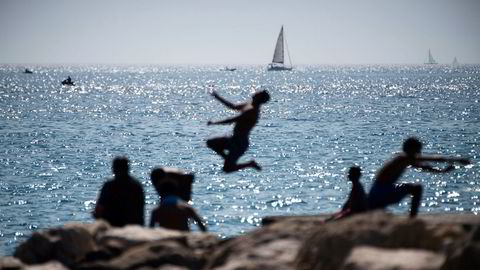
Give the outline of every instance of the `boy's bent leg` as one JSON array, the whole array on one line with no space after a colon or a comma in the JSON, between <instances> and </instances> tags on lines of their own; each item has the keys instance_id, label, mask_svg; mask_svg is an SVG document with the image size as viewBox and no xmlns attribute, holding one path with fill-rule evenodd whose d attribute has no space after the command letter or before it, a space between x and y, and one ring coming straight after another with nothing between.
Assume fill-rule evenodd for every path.
<instances>
[{"instance_id":1,"label":"boy's bent leg","mask_svg":"<svg viewBox=\"0 0 480 270\"><path fill-rule=\"evenodd\" d=\"M208 139L206 143L208 147L214 151L223 158L225 159L226 157L225 150L228 149L229 138L227 137L220 137L216 138Z\"/></svg>"},{"instance_id":2,"label":"boy's bent leg","mask_svg":"<svg viewBox=\"0 0 480 270\"><path fill-rule=\"evenodd\" d=\"M249 161L251 162L237 164L226 160L224 164L223 171L226 173L230 173L246 168L250 167L255 168L255 169L260 171L261 169L261 167L253 160Z\"/></svg>"}]
</instances>

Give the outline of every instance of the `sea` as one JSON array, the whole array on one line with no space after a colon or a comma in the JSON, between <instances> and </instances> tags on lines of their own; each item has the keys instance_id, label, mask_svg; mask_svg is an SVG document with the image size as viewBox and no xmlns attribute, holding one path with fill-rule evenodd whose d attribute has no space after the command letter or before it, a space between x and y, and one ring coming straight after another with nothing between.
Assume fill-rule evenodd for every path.
<instances>
[{"instance_id":1,"label":"sea","mask_svg":"<svg viewBox=\"0 0 480 270\"><path fill-rule=\"evenodd\" d=\"M112 176L111 165L114 156L126 156L130 160L131 174L142 183L146 194L146 224L159 199L151 185L149 176L152 169L158 166L176 167L195 174L191 204L205 221L209 231L223 238L243 234L260 226L264 216L326 214L338 211L346 199L351 186L346 177L349 166L360 166L362 171L361 181L368 192L376 171L401 148L403 140L413 135L423 141L425 153L471 158L472 163L445 174L435 174L409 169L399 181L419 183L425 187L420 214L449 212L477 214L480 210L480 66L414 65L297 66L293 71L269 72L265 66L239 66L235 72L222 71L220 66L61 65L27 66L35 73L24 74L25 65L0 65L0 255L11 255L17 245L26 240L33 232L73 222L90 223L98 194L104 182ZM223 160L206 146L206 139L231 134L232 125L207 126L207 121L224 119L237 115L210 96L213 91L235 103L248 101L252 94L261 90L269 90L271 101L263 106L260 120L250 136L250 147L239 162L246 162L254 158L262 167L262 171L247 169L229 174L222 173ZM394 212L407 213L411 201L407 198L389 209ZM59 83L70 75L76 86L63 86ZM441 169L448 164L434 164Z\"/></svg>"}]
</instances>

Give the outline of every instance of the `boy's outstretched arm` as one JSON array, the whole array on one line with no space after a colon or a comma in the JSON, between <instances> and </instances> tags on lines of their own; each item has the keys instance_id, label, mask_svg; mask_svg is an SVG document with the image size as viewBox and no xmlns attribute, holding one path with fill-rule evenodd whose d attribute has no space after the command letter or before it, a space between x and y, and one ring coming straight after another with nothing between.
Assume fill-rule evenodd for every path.
<instances>
[{"instance_id":1,"label":"boy's outstretched arm","mask_svg":"<svg viewBox=\"0 0 480 270\"><path fill-rule=\"evenodd\" d=\"M436 155L421 155L415 158L419 162L427 161L434 162L455 162L459 163L463 165L467 165L471 163L469 159L468 158L448 157Z\"/></svg>"},{"instance_id":2,"label":"boy's outstretched arm","mask_svg":"<svg viewBox=\"0 0 480 270\"><path fill-rule=\"evenodd\" d=\"M235 110L240 110L246 105L244 104L234 104L231 102L225 99L218 95L219 94L215 91L214 91L210 94L224 105L229 108Z\"/></svg>"},{"instance_id":3,"label":"boy's outstretched arm","mask_svg":"<svg viewBox=\"0 0 480 270\"><path fill-rule=\"evenodd\" d=\"M452 171L455 168L454 165L450 164L450 165L446 167L443 169L436 168L429 165L419 165L415 166L415 167L428 172L437 173L444 173Z\"/></svg>"}]
</instances>

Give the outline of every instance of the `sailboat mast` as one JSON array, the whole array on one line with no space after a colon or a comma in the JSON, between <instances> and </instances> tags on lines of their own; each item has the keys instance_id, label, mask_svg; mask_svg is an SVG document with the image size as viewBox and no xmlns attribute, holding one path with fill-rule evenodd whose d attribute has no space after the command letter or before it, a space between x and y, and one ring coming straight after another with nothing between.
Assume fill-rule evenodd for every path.
<instances>
[{"instance_id":1,"label":"sailboat mast","mask_svg":"<svg viewBox=\"0 0 480 270\"><path fill-rule=\"evenodd\" d=\"M288 44L287 41L285 34L284 35L284 39L287 51L287 54L289 59L290 67L291 67L293 66L290 55L289 50ZM282 28L283 30L283 25Z\"/></svg>"}]
</instances>

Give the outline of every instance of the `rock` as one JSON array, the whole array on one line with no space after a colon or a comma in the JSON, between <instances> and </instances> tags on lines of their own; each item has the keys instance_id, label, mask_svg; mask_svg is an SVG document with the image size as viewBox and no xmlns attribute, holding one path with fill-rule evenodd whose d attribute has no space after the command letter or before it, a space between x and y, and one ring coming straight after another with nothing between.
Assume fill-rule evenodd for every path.
<instances>
[{"instance_id":1,"label":"rock","mask_svg":"<svg viewBox=\"0 0 480 270\"><path fill-rule=\"evenodd\" d=\"M275 269L293 269L293 264L300 246L309 234L302 233L313 229L323 223L320 219L309 223L296 220L285 220L287 221L278 223L249 232L245 235L230 239L221 244L214 252L205 269L227 270L225 269L260 269L264 270Z\"/></svg>"},{"instance_id":2,"label":"rock","mask_svg":"<svg viewBox=\"0 0 480 270\"><path fill-rule=\"evenodd\" d=\"M97 251L86 255L85 259L75 268L80 269L121 269L154 268L163 267L168 264L173 267L185 267L188 269L202 269L213 249L217 245L219 241L216 235L205 233L193 233L176 231L159 228L151 229L132 225L121 228L113 228L97 237L97 244L101 252Z\"/></svg>"},{"instance_id":3,"label":"rock","mask_svg":"<svg viewBox=\"0 0 480 270\"><path fill-rule=\"evenodd\" d=\"M120 228L113 228L97 237L97 242L100 248L107 248L115 253L119 254L130 248L154 241L169 240L185 243L185 245L194 249L209 249L216 245L219 241L216 235L205 233L193 233L170 230L159 228L147 228L135 225L132 225Z\"/></svg>"},{"instance_id":4,"label":"rock","mask_svg":"<svg viewBox=\"0 0 480 270\"><path fill-rule=\"evenodd\" d=\"M461 246L456 248L447 259L446 265L442 270L468 269L480 269L480 224L473 228L469 238L466 242L461 244Z\"/></svg>"},{"instance_id":5,"label":"rock","mask_svg":"<svg viewBox=\"0 0 480 270\"><path fill-rule=\"evenodd\" d=\"M380 211L376 211L332 222L327 223L315 229L303 245L296 260L296 265L299 270L304 269L339 269L346 258L355 246L365 245L384 248L423 249L435 252L445 252L447 256L462 242L468 238L468 233L462 229L462 225L428 225L420 219L410 219L392 215ZM447 235L449 239L445 239Z\"/></svg>"},{"instance_id":6,"label":"rock","mask_svg":"<svg viewBox=\"0 0 480 270\"><path fill-rule=\"evenodd\" d=\"M182 267L189 269L202 269L206 262L207 256L204 252L194 250L186 246L179 242L171 240L159 240L130 248L119 256L108 261L96 262L80 266L76 269L136 269L142 267L150 267L155 268L167 265L167 264Z\"/></svg>"},{"instance_id":7,"label":"rock","mask_svg":"<svg viewBox=\"0 0 480 270\"><path fill-rule=\"evenodd\" d=\"M84 255L95 250L97 248L94 237L99 233L108 229L109 225L104 222L99 222L90 224L68 224L61 228L50 229L42 232L35 232L28 240L17 247L13 255L24 263L29 264L38 264L47 262L52 260L56 260L67 266L71 266L76 262L84 257Z\"/></svg>"},{"instance_id":8,"label":"rock","mask_svg":"<svg viewBox=\"0 0 480 270\"><path fill-rule=\"evenodd\" d=\"M14 257L0 257L0 269L7 269L11 270L18 269L22 269L24 266L22 262L18 259Z\"/></svg>"},{"instance_id":9,"label":"rock","mask_svg":"<svg viewBox=\"0 0 480 270\"><path fill-rule=\"evenodd\" d=\"M354 248L341 269L344 270L440 270L445 262L445 256L428 251L411 249L383 249L371 247L362 246Z\"/></svg>"},{"instance_id":10,"label":"rock","mask_svg":"<svg viewBox=\"0 0 480 270\"><path fill-rule=\"evenodd\" d=\"M52 261L42 264L38 264L33 266L29 266L22 269L24 270L69 270L64 265L57 261Z\"/></svg>"}]
</instances>

